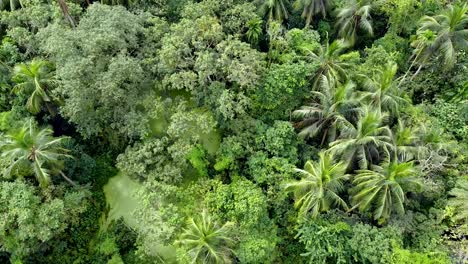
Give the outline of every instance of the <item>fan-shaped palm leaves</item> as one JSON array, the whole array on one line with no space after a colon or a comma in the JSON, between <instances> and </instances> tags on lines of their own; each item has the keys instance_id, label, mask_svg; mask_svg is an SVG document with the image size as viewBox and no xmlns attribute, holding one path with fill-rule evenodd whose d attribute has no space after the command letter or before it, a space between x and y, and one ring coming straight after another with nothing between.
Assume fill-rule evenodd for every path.
<instances>
[{"instance_id":1,"label":"fan-shaped palm leaves","mask_svg":"<svg viewBox=\"0 0 468 264\"><path fill-rule=\"evenodd\" d=\"M285 2L287 1L283 0L262 0L263 2L260 8L261 13L266 16L267 16L269 20L273 20L273 19L281 22L285 19L288 19L288 11Z\"/></svg>"},{"instance_id":2,"label":"fan-shaped palm leaves","mask_svg":"<svg viewBox=\"0 0 468 264\"><path fill-rule=\"evenodd\" d=\"M395 116L399 116L399 110L402 105L408 104L408 102L403 96L402 91L394 80L397 70L397 65L393 63L389 63L383 70L378 70L374 76L370 77L364 76L365 81L363 83L364 87L368 91L362 92L362 100L369 102L371 106L381 111L386 111L390 113Z\"/></svg>"},{"instance_id":3,"label":"fan-shaped palm leaves","mask_svg":"<svg viewBox=\"0 0 468 264\"><path fill-rule=\"evenodd\" d=\"M190 218L187 226L180 238L176 243L186 249L188 254L191 258L193 263L232 263L231 258L233 251L231 248L233 241L231 234L230 226L233 225L229 222L220 227L214 220L213 221L206 211L204 211L199 219Z\"/></svg>"},{"instance_id":4,"label":"fan-shaped palm leaves","mask_svg":"<svg viewBox=\"0 0 468 264\"><path fill-rule=\"evenodd\" d=\"M301 180L286 184L286 190L293 191L295 195L295 206L299 208L299 214L303 217L309 214L313 217L316 217L320 213L328 210L334 207L339 207L347 209L347 203L338 195L343 189L343 181L348 177L345 174L346 164L340 162L336 162L332 154L330 153L321 152L319 155L319 162L307 161L303 169L295 169L304 176Z\"/></svg>"},{"instance_id":5,"label":"fan-shaped palm leaves","mask_svg":"<svg viewBox=\"0 0 468 264\"><path fill-rule=\"evenodd\" d=\"M459 220L468 219L468 180L466 179L461 179L457 181L457 186L448 193L453 196L455 196L449 200L449 205L455 207L456 211L454 218L455 220Z\"/></svg>"},{"instance_id":6,"label":"fan-shaped palm leaves","mask_svg":"<svg viewBox=\"0 0 468 264\"><path fill-rule=\"evenodd\" d=\"M53 100L50 94L50 89L52 88L54 77L54 72L51 64L42 60L34 60L27 64L20 64L15 66L14 71L13 80L16 84L13 90L17 93L20 92L29 96L26 107L31 113L36 114L40 112L42 106L45 105L53 115L53 111L50 104Z\"/></svg>"},{"instance_id":7,"label":"fan-shaped palm leaves","mask_svg":"<svg viewBox=\"0 0 468 264\"><path fill-rule=\"evenodd\" d=\"M294 4L295 9L300 10L298 9L303 9L301 17L302 16L306 21L306 26L309 26L312 21L313 17L318 14L322 14L322 17L326 17L327 10L329 9L331 5L331 1L329 0L296 0Z\"/></svg>"},{"instance_id":8,"label":"fan-shaped palm leaves","mask_svg":"<svg viewBox=\"0 0 468 264\"><path fill-rule=\"evenodd\" d=\"M313 76L312 83L314 90L319 90L320 83L324 80L323 76L325 76L330 85L329 86L333 88L338 85L342 82L347 79L346 69L350 67L349 63L343 61L340 57L343 53L346 47L345 43L341 40L337 40L329 44L328 42L323 46L321 46L316 52L308 51L308 56L310 61L314 62L319 63L319 67Z\"/></svg>"},{"instance_id":9,"label":"fan-shaped palm leaves","mask_svg":"<svg viewBox=\"0 0 468 264\"><path fill-rule=\"evenodd\" d=\"M359 30L368 34L373 35L373 31L371 19L371 4L366 0L351 0L346 7L340 9L337 15L338 21L337 19L338 32L339 36L343 38L348 41L351 45L355 44L357 36Z\"/></svg>"},{"instance_id":10,"label":"fan-shaped palm leaves","mask_svg":"<svg viewBox=\"0 0 468 264\"><path fill-rule=\"evenodd\" d=\"M388 126L384 126L383 122L387 115L368 107L364 107L361 111L356 125L349 125L342 128L341 134L339 139L331 143L330 151L337 153L345 160L349 162L357 161L360 167L360 168L367 169L370 164L380 161L382 152L388 156L389 155L389 151L393 146L391 142L391 132Z\"/></svg>"},{"instance_id":11,"label":"fan-shaped palm leaves","mask_svg":"<svg viewBox=\"0 0 468 264\"><path fill-rule=\"evenodd\" d=\"M35 128L31 121L28 125L24 126L19 132L0 137L0 144L1 156L10 162L10 164L4 173L8 176L14 175L22 166L26 166L30 167L41 187L46 187L51 183L50 174L54 172L60 172L60 163L63 159L71 156L67 155L67 150L62 147L65 137L54 138L52 135L52 130L47 128L39 130ZM62 175L68 180L69 179Z\"/></svg>"},{"instance_id":12,"label":"fan-shaped palm leaves","mask_svg":"<svg viewBox=\"0 0 468 264\"><path fill-rule=\"evenodd\" d=\"M432 53L431 55L441 58L444 66L449 69L453 67L457 59L457 50L465 49L468 45L468 29L465 28L468 24L468 8L466 4L462 6L449 6L442 14L431 17L427 16L423 17L420 22L420 27L418 30L419 33L429 30L437 34L433 44L426 49Z\"/></svg>"},{"instance_id":13,"label":"fan-shaped palm leaves","mask_svg":"<svg viewBox=\"0 0 468 264\"><path fill-rule=\"evenodd\" d=\"M405 193L413 187L419 185L417 174L412 162L399 163L397 162L385 162L380 166L372 165L372 170L359 170L355 176L353 182L355 186L352 191L352 203L362 211L373 210L373 215L375 220L386 221L394 211L400 214L404 214Z\"/></svg>"},{"instance_id":14,"label":"fan-shaped palm leaves","mask_svg":"<svg viewBox=\"0 0 468 264\"><path fill-rule=\"evenodd\" d=\"M335 140L340 126L349 125L345 118L355 112L356 102L351 98L355 87L353 83L349 82L334 89L327 87L322 92L314 91L312 92L316 99L316 100L308 106L304 106L300 109L293 112L292 116L303 119L295 125L303 130L298 135L305 137L310 137L312 138L319 135L322 137L321 144L323 145L326 139L330 142ZM324 82L328 82L325 76L321 76L324 78Z\"/></svg>"}]
</instances>

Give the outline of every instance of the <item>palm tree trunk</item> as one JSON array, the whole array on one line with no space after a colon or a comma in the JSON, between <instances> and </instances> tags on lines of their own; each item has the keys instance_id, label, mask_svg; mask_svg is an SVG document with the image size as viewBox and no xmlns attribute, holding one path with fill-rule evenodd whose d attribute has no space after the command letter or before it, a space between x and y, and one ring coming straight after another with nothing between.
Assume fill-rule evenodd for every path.
<instances>
[{"instance_id":1,"label":"palm tree trunk","mask_svg":"<svg viewBox=\"0 0 468 264\"><path fill-rule=\"evenodd\" d=\"M325 139L328 133L328 128L327 128L324 133L322 137L321 144L321 146L323 146Z\"/></svg>"},{"instance_id":2,"label":"palm tree trunk","mask_svg":"<svg viewBox=\"0 0 468 264\"><path fill-rule=\"evenodd\" d=\"M60 171L61 176L68 182L72 185L75 186L79 186L69 178L62 172Z\"/></svg>"},{"instance_id":3,"label":"palm tree trunk","mask_svg":"<svg viewBox=\"0 0 468 264\"><path fill-rule=\"evenodd\" d=\"M423 66L422 63L418 68L414 75L411 77L410 81L411 81L418 75L421 70Z\"/></svg>"},{"instance_id":4,"label":"palm tree trunk","mask_svg":"<svg viewBox=\"0 0 468 264\"><path fill-rule=\"evenodd\" d=\"M76 28L75 23L73 19L69 13L67 4L66 4L65 0L58 0L58 2L64 16L68 21L73 28Z\"/></svg>"}]
</instances>

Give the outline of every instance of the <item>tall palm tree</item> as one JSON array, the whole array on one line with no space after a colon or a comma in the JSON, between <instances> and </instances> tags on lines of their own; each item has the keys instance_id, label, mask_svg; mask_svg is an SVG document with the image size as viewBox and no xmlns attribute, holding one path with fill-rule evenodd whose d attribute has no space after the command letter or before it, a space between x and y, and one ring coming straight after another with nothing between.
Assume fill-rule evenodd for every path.
<instances>
[{"instance_id":1,"label":"tall palm tree","mask_svg":"<svg viewBox=\"0 0 468 264\"><path fill-rule=\"evenodd\" d=\"M18 132L6 135L0 137L0 144L1 156L11 163L5 171L6 176L12 176L23 166L31 168L35 176L41 187L46 188L51 182L50 175L53 173L60 173L67 181L71 182L60 170L62 160L71 156L67 154L69 151L62 147L63 143L68 138L64 137L53 138L52 134L52 130L48 128L39 130L35 128L31 121Z\"/></svg>"},{"instance_id":2,"label":"tall palm tree","mask_svg":"<svg viewBox=\"0 0 468 264\"><path fill-rule=\"evenodd\" d=\"M369 107L364 107L361 111L356 125L343 126L341 133L340 138L330 144L330 150L333 153L337 153L345 160L352 164L353 161L357 161L361 169L368 169L370 164L380 161L382 151L387 157L390 155L389 150L393 147L391 137L391 131L388 127L383 125L383 122L387 116Z\"/></svg>"},{"instance_id":3,"label":"tall palm tree","mask_svg":"<svg viewBox=\"0 0 468 264\"><path fill-rule=\"evenodd\" d=\"M261 4L260 11L263 15L268 17L269 20L276 20L281 22L285 19L288 19L288 11L285 2L287 1L285 0L260 0L264 3Z\"/></svg>"},{"instance_id":4,"label":"tall palm tree","mask_svg":"<svg viewBox=\"0 0 468 264\"><path fill-rule=\"evenodd\" d=\"M326 15L326 14L329 9L331 5L331 0L296 0L294 4L294 8L298 10L302 9L302 15L301 15L306 21L306 26L309 26L312 21L313 17L318 14L321 14L324 19Z\"/></svg>"},{"instance_id":5,"label":"tall palm tree","mask_svg":"<svg viewBox=\"0 0 468 264\"><path fill-rule=\"evenodd\" d=\"M364 211L373 210L374 219L383 222L390 217L391 213L395 211L400 214L404 214L405 193L411 188L415 186L419 186L419 182L417 176L417 172L412 162L404 162L402 163L385 161L381 166L376 165L372 165L372 170L358 170L354 178L353 182L356 186L351 190L352 196L352 201L354 208L358 207L360 211Z\"/></svg>"},{"instance_id":6,"label":"tall palm tree","mask_svg":"<svg viewBox=\"0 0 468 264\"><path fill-rule=\"evenodd\" d=\"M433 44L430 50L434 53L433 55L441 58L444 66L448 69L452 68L456 62L457 58L457 50L461 50L468 47L468 31L466 27L468 24L468 14L467 16L468 8L466 3L463 6L451 5L440 15L423 17L420 22L420 27L417 32L423 32L427 30L433 31L437 34Z\"/></svg>"},{"instance_id":7,"label":"tall palm tree","mask_svg":"<svg viewBox=\"0 0 468 264\"><path fill-rule=\"evenodd\" d=\"M455 207L456 211L456 213L453 219L460 220L468 219L468 179L463 179L463 178L459 180L458 179L456 187L449 192L449 194L454 197L450 199L449 200L449 205Z\"/></svg>"},{"instance_id":8,"label":"tall palm tree","mask_svg":"<svg viewBox=\"0 0 468 264\"><path fill-rule=\"evenodd\" d=\"M351 45L355 44L357 36L359 30L370 35L373 35L373 30L370 11L372 7L368 0L351 0L347 5L347 6L339 10L337 15L338 21L337 19L338 32L339 36L343 38L348 41Z\"/></svg>"},{"instance_id":9,"label":"tall palm tree","mask_svg":"<svg viewBox=\"0 0 468 264\"><path fill-rule=\"evenodd\" d=\"M295 206L299 208L299 214L303 217L309 214L314 218L321 212L325 212L334 207L340 207L345 209L349 209L346 203L338 194L343 190L343 182L349 177L345 173L347 165L342 162L336 162L332 154L331 153L321 152L319 155L319 162L307 161L303 169L295 169L305 177L298 181L289 183L286 186L286 190L295 192Z\"/></svg>"},{"instance_id":10,"label":"tall palm tree","mask_svg":"<svg viewBox=\"0 0 468 264\"><path fill-rule=\"evenodd\" d=\"M379 70L372 77L362 76L364 79L363 86L367 91L362 92L361 100L369 102L371 106L381 111L386 111L390 113L394 116L399 116L399 110L401 106L408 104L408 100L403 97L403 91L397 85L394 79L397 72L397 65L394 63L388 63L384 69L385 70Z\"/></svg>"},{"instance_id":11,"label":"tall palm tree","mask_svg":"<svg viewBox=\"0 0 468 264\"><path fill-rule=\"evenodd\" d=\"M318 62L320 66L314 74L312 78L312 85L314 90L319 90L320 85L322 80L324 80L323 76L325 76L331 87L333 88L338 85L342 82L346 80L347 75L345 70L350 67L350 64L342 60L340 57L343 53L346 47L345 43L341 40L336 40L330 44L327 41L325 45L319 47L317 51L313 51L307 50L308 54L308 59L313 62Z\"/></svg>"},{"instance_id":12,"label":"tall palm tree","mask_svg":"<svg viewBox=\"0 0 468 264\"><path fill-rule=\"evenodd\" d=\"M207 212L204 210L199 219L189 218L187 229L184 229L183 233L180 238L176 243L186 249L188 254L192 259L192 263L232 263L231 257L234 252L231 248L233 241L231 237L231 227L232 223L229 222L220 227L215 221L211 219Z\"/></svg>"},{"instance_id":13,"label":"tall palm tree","mask_svg":"<svg viewBox=\"0 0 468 264\"><path fill-rule=\"evenodd\" d=\"M340 86L335 89L328 87L321 92L315 91L312 92L316 100L309 105L293 112L293 116L302 120L295 125L302 129L299 134L300 136L312 138L321 134L322 139L320 144L324 145L326 139L330 142L335 140L337 136L340 127L348 124L345 118L355 112L356 102L352 97L355 86L352 81ZM324 82L328 83L325 76L321 76L324 78Z\"/></svg>"},{"instance_id":14,"label":"tall palm tree","mask_svg":"<svg viewBox=\"0 0 468 264\"><path fill-rule=\"evenodd\" d=\"M409 67L403 77L402 77L399 85L401 85L406 79L411 70L415 65L419 65L418 70L414 73L413 78L419 73L422 68L430 59L434 53L434 43L436 39L436 34L432 31L427 29L423 31L419 30L416 35L415 39L411 42L411 46L414 48L413 53L409 59L411 63Z\"/></svg>"},{"instance_id":15,"label":"tall palm tree","mask_svg":"<svg viewBox=\"0 0 468 264\"><path fill-rule=\"evenodd\" d=\"M27 108L31 113L36 114L40 112L42 105L46 106L50 113L54 115L54 112L50 105L53 101L52 97L50 93L54 80L54 69L50 63L42 60L34 60L27 64L17 64L14 69L13 80L16 84L13 90L17 93L21 92L30 96L27 102Z\"/></svg>"}]
</instances>

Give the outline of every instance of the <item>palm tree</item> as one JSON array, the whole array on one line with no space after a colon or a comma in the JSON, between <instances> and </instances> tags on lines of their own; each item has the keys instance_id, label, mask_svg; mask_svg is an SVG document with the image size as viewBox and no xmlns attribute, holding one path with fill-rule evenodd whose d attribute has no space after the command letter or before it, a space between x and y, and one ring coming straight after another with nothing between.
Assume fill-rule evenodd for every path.
<instances>
[{"instance_id":1,"label":"palm tree","mask_svg":"<svg viewBox=\"0 0 468 264\"><path fill-rule=\"evenodd\" d=\"M361 111L356 125L342 126L340 138L330 144L330 150L333 153L337 153L345 160L352 164L353 161L357 161L360 168L366 169L373 163L380 160L382 150L388 158L389 154L389 150L393 147L391 137L391 132L388 126L384 126L383 123L387 116L369 107L364 107Z\"/></svg>"},{"instance_id":2,"label":"palm tree","mask_svg":"<svg viewBox=\"0 0 468 264\"><path fill-rule=\"evenodd\" d=\"M304 106L300 109L293 112L293 116L302 120L295 125L303 130L298 135L305 137L310 137L312 138L320 134L322 135L321 145L323 145L326 139L330 142L336 139L339 127L347 125L346 116L348 116L355 112L355 107L357 103L350 97L352 97L355 86L352 82L340 86L335 89L328 87L321 92L315 91L312 92L316 99L317 100L308 106ZM322 76L325 83L328 83L325 76Z\"/></svg>"},{"instance_id":3,"label":"palm tree","mask_svg":"<svg viewBox=\"0 0 468 264\"><path fill-rule=\"evenodd\" d=\"M346 69L350 67L349 63L343 61L340 57L344 51L347 46L345 44L342 40L336 40L330 44L327 42L324 46L320 46L318 50L314 52L307 50L309 56L309 60L313 62L318 62L320 66L315 73L312 78L312 84L314 90L318 90L321 81L324 80L323 76L325 76L327 81L330 82L332 88L338 85L347 78Z\"/></svg>"},{"instance_id":4,"label":"palm tree","mask_svg":"<svg viewBox=\"0 0 468 264\"><path fill-rule=\"evenodd\" d=\"M413 53L409 59L411 63L408 69L402 78L399 84L400 86L406 79L406 78L410 71L414 66L419 64L418 69L412 77L413 78L419 73L422 68L429 60L434 53L434 43L436 39L436 34L430 30L426 29L426 30L417 32L416 37L411 43L411 46L414 48Z\"/></svg>"},{"instance_id":5,"label":"palm tree","mask_svg":"<svg viewBox=\"0 0 468 264\"><path fill-rule=\"evenodd\" d=\"M405 193L413 186L419 186L419 182L417 177L417 172L412 162L405 162L401 163L385 161L381 166L376 165L372 165L372 170L358 170L354 178L353 182L356 186L351 190L352 196L352 201L354 208L358 207L361 212L373 210L374 219L383 222L390 217L391 213L395 211L400 214L404 214Z\"/></svg>"},{"instance_id":6,"label":"palm tree","mask_svg":"<svg viewBox=\"0 0 468 264\"><path fill-rule=\"evenodd\" d=\"M320 13L324 19L326 16L327 10L329 9L331 5L331 1L329 0L296 0L294 4L294 8L298 10L301 9L303 10L301 15L306 21L306 27L310 25L314 16Z\"/></svg>"},{"instance_id":7,"label":"palm tree","mask_svg":"<svg viewBox=\"0 0 468 264\"><path fill-rule=\"evenodd\" d=\"M247 22L247 27L248 29L246 33L246 37L249 42L253 45L257 45L260 37L262 33L262 20L258 18L254 18Z\"/></svg>"},{"instance_id":8,"label":"palm tree","mask_svg":"<svg viewBox=\"0 0 468 264\"><path fill-rule=\"evenodd\" d=\"M288 19L288 11L286 7L285 0L262 0L263 2L260 7L260 11L263 15L268 17L269 20L276 20L280 22L284 20L284 19Z\"/></svg>"},{"instance_id":9,"label":"palm tree","mask_svg":"<svg viewBox=\"0 0 468 264\"><path fill-rule=\"evenodd\" d=\"M465 3L463 6L451 5L442 14L430 17L431 16L426 16L421 19L418 32L422 32L429 30L437 34L434 42L431 47L432 55L442 58L443 65L448 69L452 68L456 62L457 58L457 50L462 50L468 46L468 31L466 27L468 23L468 8Z\"/></svg>"},{"instance_id":10,"label":"palm tree","mask_svg":"<svg viewBox=\"0 0 468 264\"><path fill-rule=\"evenodd\" d=\"M461 220L468 219L468 181L465 177L465 179L461 179L457 181L457 186L448 193L454 197L449 200L449 205L455 207L456 211L456 213L454 217L455 220Z\"/></svg>"},{"instance_id":11,"label":"palm tree","mask_svg":"<svg viewBox=\"0 0 468 264\"><path fill-rule=\"evenodd\" d=\"M321 212L327 211L333 207L340 207L345 209L349 209L346 203L338 194L343 190L343 182L347 179L348 175L344 174L347 166L342 162L334 162L335 159L331 153L321 152L319 155L319 161L317 162L307 161L304 167L304 170L300 169L295 170L305 177L298 181L286 184L286 190L295 192L295 206L300 208L298 213L303 217L309 214L314 218Z\"/></svg>"},{"instance_id":12,"label":"palm tree","mask_svg":"<svg viewBox=\"0 0 468 264\"><path fill-rule=\"evenodd\" d=\"M220 227L215 221L213 221L206 211L204 211L199 219L189 218L188 227L183 232L180 238L175 244L180 245L186 249L188 254L192 259L192 263L231 263L231 256L233 252L232 248L233 240L230 236L232 223L229 222Z\"/></svg>"},{"instance_id":13,"label":"palm tree","mask_svg":"<svg viewBox=\"0 0 468 264\"><path fill-rule=\"evenodd\" d=\"M371 12L371 4L366 0L351 0L346 7L340 9L337 15L338 21L337 19L338 32L339 36L347 40L351 46L355 44L358 31L359 30L373 36L373 31L370 12Z\"/></svg>"},{"instance_id":14,"label":"palm tree","mask_svg":"<svg viewBox=\"0 0 468 264\"><path fill-rule=\"evenodd\" d=\"M31 113L36 114L40 112L42 105L46 106L51 114L55 114L50 105L53 100L50 94L50 90L52 87L54 80L54 70L51 64L42 60L34 60L27 64L20 64L15 66L14 71L13 80L16 84L14 90L16 93L21 92L29 95L29 98L27 102L27 108Z\"/></svg>"},{"instance_id":15,"label":"palm tree","mask_svg":"<svg viewBox=\"0 0 468 264\"><path fill-rule=\"evenodd\" d=\"M403 98L402 89L399 88L394 80L397 70L397 65L394 63L388 63L384 69L385 70L377 70L377 72L373 77L362 76L364 79L363 86L367 91L362 92L361 100L369 102L371 106L381 111L386 111L390 113L394 116L399 116L399 110L402 105L408 104L407 99Z\"/></svg>"},{"instance_id":16,"label":"palm tree","mask_svg":"<svg viewBox=\"0 0 468 264\"><path fill-rule=\"evenodd\" d=\"M418 138L413 128L407 125L400 119L397 124L393 129L392 135L393 141L393 160L403 161L404 160L411 160L415 158L420 150L420 146L417 146L416 142Z\"/></svg>"},{"instance_id":17,"label":"palm tree","mask_svg":"<svg viewBox=\"0 0 468 264\"><path fill-rule=\"evenodd\" d=\"M68 150L64 149L62 146L67 137L62 137L54 138L52 135L52 130L48 128L39 130L34 127L30 120L29 124L24 126L18 133L14 133L0 137L0 144L1 156L11 163L5 171L6 176L13 176L23 166L31 168L37 180L42 188L48 187L51 181L50 177L51 173L60 173L65 179L73 184L60 170L61 164L61 160L72 156L67 154Z\"/></svg>"}]
</instances>

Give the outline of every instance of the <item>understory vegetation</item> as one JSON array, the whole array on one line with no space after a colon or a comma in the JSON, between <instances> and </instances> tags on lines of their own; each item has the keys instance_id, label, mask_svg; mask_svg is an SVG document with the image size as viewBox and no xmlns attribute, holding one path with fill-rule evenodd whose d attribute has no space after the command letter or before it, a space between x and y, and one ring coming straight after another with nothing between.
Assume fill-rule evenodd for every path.
<instances>
[{"instance_id":1,"label":"understory vegetation","mask_svg":"<svg viewBox=\"0 0 468 264\"><path fill-rule=\"evenodd\" d=\"M195 0L0 0L0 263L119 264L180 263L466 263L468 259L468 57L468 6L465 1L431 0Z\"/></svg>"}]
</instances>

